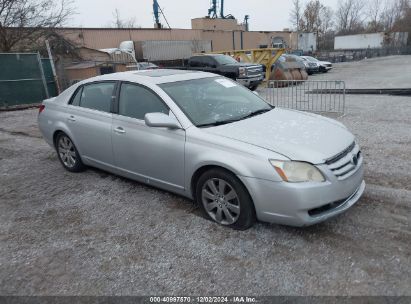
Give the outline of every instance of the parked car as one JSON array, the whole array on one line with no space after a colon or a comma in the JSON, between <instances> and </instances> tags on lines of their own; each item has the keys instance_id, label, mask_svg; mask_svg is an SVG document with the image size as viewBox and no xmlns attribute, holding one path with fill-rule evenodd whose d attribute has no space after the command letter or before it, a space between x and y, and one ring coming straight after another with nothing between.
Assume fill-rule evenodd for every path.
<instances>
[{"instance_id":1,"label":"parked car","mask_svg":"<svg viewBox=\"0 0 411 304\"><path fill-rule=\"evenodd\" d=\"M333 68L332 63L330 62L325 61L321 61L311 56L300 56L304 59L311 63L315 63L318 65L319 71L319 72L326 73Z\"/></svg>"},{"instance_id":2,"label":"parked car","mask_svg":"<svg viewBox=\"0 0 411 304\"><path fill-rule=\"evenodd\" d=\"M194 199L206 216L219 224L237 229L247 229L257 220L296 226L305 226L321 222L344 212L358 201L364 190L363 171L363 158L354 136L344 125L334 120L317 115L273 107L260 97L230 79L209 73L159 69L150 71L133 71L99 76L77 83L55 98L45 100L39 110L38 123L45 140L56 150L59 159L65 169L71 172L80 172L88 166L95 167Z\"/></svg>"},{"instance_id":3,"label":"parked car","mask_svg":"<svg viewBox=\"0 0 411 304\"><path fill-rule=\"evenodd\" d=\"M304 65L306 66L306 70L308 74L308 75L312 75L320 72L320 65L318 62L314 62L310 60L304 56L300 56L300 57L303 61Z\"/></svg>"},{"instance_id":4,"label":"parked car","mask_svg":"<svg viewBox=\"0 0 411 304\"><path fill-rule=\"evenodd\" d=\"M271 70L272 71L277 67L286 62L291 62L295 63L295 67L293 68L297 68L302 70L306 70L306 66L303 59L298 56L290 54L282 54L277 61L272 65Z\"/></svg>"},{"instance_id":5,"label":"parked car","mask_svg":"<svg viewBox=\"0 0 411 304\"><path fill-rule=\"evenodd\" d=\"M150 62L139 62L133 65L128 65L126 68L129 70L149 70L156 69L160 68L155 64Z\"/></svg>"},{"instance_id":6,"label":"parked car","mask_svg":"<svg viewBox=\"0 0 411 304\"><path fill-rule=\"evenodd\" d=\"M188 65L178 69L183 69L200 71L209 72L221 75L234 80L248 88L254 90L261 84L265 76L262 65L249 63L239 62L230 56L218 54L206 54L193 56L188 60Z\"/></svg>"}]
</instances>

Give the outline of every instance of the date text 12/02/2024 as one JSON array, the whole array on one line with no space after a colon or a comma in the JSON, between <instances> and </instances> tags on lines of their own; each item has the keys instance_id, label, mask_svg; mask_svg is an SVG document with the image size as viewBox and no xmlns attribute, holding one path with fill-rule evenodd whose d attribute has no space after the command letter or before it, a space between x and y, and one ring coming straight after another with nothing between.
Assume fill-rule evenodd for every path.
<instances>
[{"instance_id":1,"label":"date text 12/02/2024","mask_svg":"<svg viewBox=\"0 0 411 304\"><path fill-rule=\"evenodd\" d=\"M244 296L234 296L230 297L224 296L206 296L192 297L188 296L186 297L180 296L182 297L174 296L168 297L166 296L158 297L150 297L150 303L252 303L256 302L256 298L252 297Z\"/></svg>"}]
</instances>

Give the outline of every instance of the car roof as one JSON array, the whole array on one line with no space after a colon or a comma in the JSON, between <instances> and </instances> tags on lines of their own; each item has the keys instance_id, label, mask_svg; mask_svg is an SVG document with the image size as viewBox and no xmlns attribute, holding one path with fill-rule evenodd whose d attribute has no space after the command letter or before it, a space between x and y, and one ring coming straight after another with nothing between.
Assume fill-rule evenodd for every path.
<instances>
[{"instance_id":1,"label":"car roof","mask_svg":"<svg viewBox=\"0 0 411 304\"><path fill-rule=\"evenodd\" d=\"M109 74L99 76L88 79L82 83L85 83L99 81L117 80L122 81L127 81L141 83L147 83L158 84L174 82L197 79L213 77L219 76L211 73L204 72L187 70L169 69L157 69L155 70L151 70L131 71Z\"/></svg>"},{"instance_id":2,"label":"car roof","mask_svg":"<svg viewBox=\"0 0 411 304\"><path fill-rule=\"evenodd\" d=\"M203 56L218 57L224 56L228 56L230 55L220 54L207 54L203 53L205 54L197 54L191 57L199 57Z\"/></svg>"}]
</instances>

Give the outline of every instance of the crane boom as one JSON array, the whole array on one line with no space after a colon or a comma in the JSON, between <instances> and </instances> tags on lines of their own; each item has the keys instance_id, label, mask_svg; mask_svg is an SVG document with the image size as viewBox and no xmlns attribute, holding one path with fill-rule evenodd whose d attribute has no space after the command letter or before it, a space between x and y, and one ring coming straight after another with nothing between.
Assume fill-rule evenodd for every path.
<instances>
[{"instance_id":1,"label":"crane boom","mask_svg":"<svg viewBox=\"0 0 411 304\"><path fill-rule=\"evenodd\" d=\"M223 19L225 19L224 10L224 0L220 0L220 17Z\"/></svg>"},{"instance_id":2,"label":"crane boom","mask_svg":"<svg viewBox=\"0 0 411 304\"><path fill-rule=\"evenodd\" d=\"M212 18L216 18L217 16L217 0L212 0L212 5L210 9L208 11L208 16Z\"/></svg>"},{"instance_id":3,"label":"crane boom","mask_svg":"<svg viewBox=\"0 0 411 304\"><path fill-rule=\"evenodd\" d=\"M167 24L169 28L171 28L165 16L163 11L160 6L158 2L158 0L153 0L153 11L155 19L155 24L158 29L162 28L162 24L160 22L160 12L162 16L163 14L163 17Z\"/></svg>"},{"instance_id":4,"label":"crane boom","mask_svg":"<svg viewBox=\"0 0 411 304\"><path fill-rule=\"evenodd\" d=\"M155 19L155 22L158 28L162 27L161 26L159 18L159 5L157 0L153 0L153 11Z\"/></svg>"}]
</instances>

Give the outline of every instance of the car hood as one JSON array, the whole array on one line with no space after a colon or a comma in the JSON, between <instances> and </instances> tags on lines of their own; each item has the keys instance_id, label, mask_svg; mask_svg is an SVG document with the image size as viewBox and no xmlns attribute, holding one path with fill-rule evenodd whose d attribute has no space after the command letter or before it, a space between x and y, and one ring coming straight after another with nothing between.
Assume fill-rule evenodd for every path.
<instances>
[{"instance_id":1,"label":"car hood","mask_svg":"<svg viewBox=\"0 0 411 304\"><path fill-rule=\"evenodd\" d=\"M320 164L344 150L355 140L354 136L340 123L334 120L310 113L275 108L269 112L251 118L228 124L204 129L204 131L220 136L243 142L269 150L283 155L292 160L306 161L315 164Z\"/></svg>"}]
</instances>

